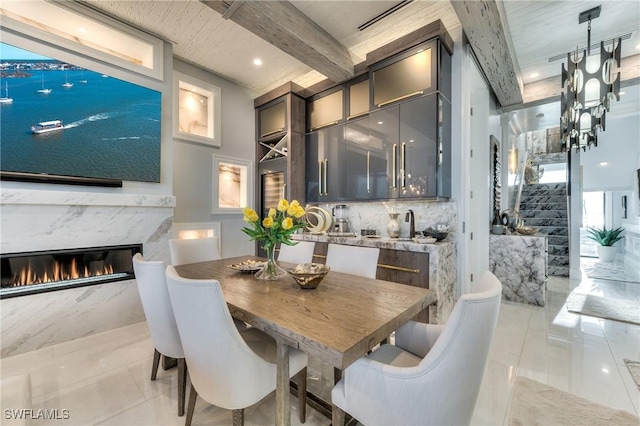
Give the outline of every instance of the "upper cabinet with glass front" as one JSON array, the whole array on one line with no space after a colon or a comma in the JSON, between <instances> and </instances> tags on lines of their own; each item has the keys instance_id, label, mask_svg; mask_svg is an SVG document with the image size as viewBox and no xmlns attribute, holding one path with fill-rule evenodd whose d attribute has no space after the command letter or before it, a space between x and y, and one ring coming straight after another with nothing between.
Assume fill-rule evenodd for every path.
<instances>
[{"instance_id":1,"label":"upper cabinet with glass front","mask_svg":"<svg viewBox=\"0 0 640 426\"><path fill-rule=\"evenodd\" d=\"M379 108L403 100L439 91L450 100L450 64L451 58L449 52L442 45L437 39L412 48L390 58L377 63L370 68L371 88L371 109Z\"/></svg>"},{"instance_id":2,"label":"upper cabinet with glass front","mask_svg":"<svg viewBox=\"0 0 640 426\"><path fill-rule=\"evenodd\" d=\"M337 124L343 121L344 117L344 103L343 105L344 91L341 85L338 87L322 93L315 96L310 99L307 104L307 131L309 132L317 130L323 127Z\"/></svg>"},{"instance_id":3,"label":"upper cabinet with glass front","mask_svg":"<svg viewBox=\"0 0 640 426\"><path fill-rule=\"evenodd\" d=\"M307 98L307 202L328 202L348 200L377 200L403 198L449 198L451 193L451 57L453 50L453 41L440 21L436 21L397 40L368 53L365 62L357 65L357 76ZM343 137L328 138L325 144L342 154L333 159L319 152L325 147L318 142L320 136L334 129ZM335 177L343 191L329 190ZM328 87L324 84L317 87Z\"/></svg>"},{"instance_id":4,"label":"upper cabinet with glass front","mask_svg":"<svg viewBox=\"0 0 640 426\"><path fill-rule=\"evenodd\" d=\"M287 126L286 119L287 118L286 103L286 99L280 99L272 104L258 109L259 138L265 138L285 131Z\"/></svg>"},{"instance_id":5,"label":"upper cabinet with glass front","mask_svg":"<svg viewBox=\"0 0 640 426\"><path fill-rule=\"evenodd\" d=\"M366 75L356 78L346 83L346 90L345 90L347 109L347 120L351 120L368 114L370 106L370 87L368 75Z\"/></svg>"}]
</instances>

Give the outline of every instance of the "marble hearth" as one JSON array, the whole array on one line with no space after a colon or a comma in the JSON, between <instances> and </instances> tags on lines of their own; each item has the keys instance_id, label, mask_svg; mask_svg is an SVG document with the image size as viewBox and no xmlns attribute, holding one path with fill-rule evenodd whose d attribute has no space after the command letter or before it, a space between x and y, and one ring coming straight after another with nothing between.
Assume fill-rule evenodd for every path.
<instances>
[{"instance_id":1,"label":"marble hearth","mask_svg":"<svg viewBox=\"0 0 640 426\"><path fill-rule=\"evenodd\" d=\"M149 195L10 189L3 189L0 195L2 238L0 252L8 253L142 243L145 259L169 261L168 240L171 236L175 197L167 195ZM0 357L6 357L131 324L144 320L143 314L134 280L122 281L0 300L1 316L1 332Z\"/></svg>"}]
</instances>

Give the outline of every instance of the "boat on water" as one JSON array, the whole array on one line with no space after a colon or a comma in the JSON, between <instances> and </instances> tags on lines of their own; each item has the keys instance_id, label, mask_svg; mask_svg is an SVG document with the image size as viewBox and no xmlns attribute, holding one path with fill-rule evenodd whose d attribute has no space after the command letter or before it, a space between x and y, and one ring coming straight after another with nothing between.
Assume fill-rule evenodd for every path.
<instances>
[{"instance_id":1,"label":"boat on water","mask_svg":"<svg viewBox=\"0 0 640 426\"><path fill-rule=\"evenodd\" d=\"M68 74L69 73L65 72L65 83L64 83L60 86L67 88L69 88L73 86L73 83L69 82L68 81L67 76L68 78Z\"/></svg>"},{"instance_id":2,"label":"boat on water","mask_svg":"<svg viewBox=\"0 0 640 426\"><path fill-rule=\"evenodd\" d=\"M84 79L84 71L82 71L81 74L81 80L80 78L79 83L86 84L88 82L87 79Z\"/></svg>"},{"instance_id":3,"label":"boat on water","mask_svg":"<svg viewBox=\"0 0 640 426\"><path fill-rule=\"evenodd\" d=\"M37 91L38 93L47 94L51 93L52 89L46 88L44 86L44 74L42 74L42 84L41 89L38 89Z\"/></svg>"},{"instance_id":4,"label":"boat on water","mask_svg":"<svg viewBox=\"0 0 640 426\"><path fill-rule=\"evenodd\" d=\"M63 130L64 128L61 120L53 120L51 121L41 122L31 127L32 133L35 134L39 134L46 133L54 131Z\"/></svg>"},{"instance_id":5,"label":"boat on water","mask_svg":"<svg viewBox=\"0 0 640 426\"><path fill-rule=\"evenodd\" d=\"M13 99L9 97L8 92L8 82L5 82L5 97L0 97L0 104L6 104L13 103Z\"/></svg>"}]
</instances>

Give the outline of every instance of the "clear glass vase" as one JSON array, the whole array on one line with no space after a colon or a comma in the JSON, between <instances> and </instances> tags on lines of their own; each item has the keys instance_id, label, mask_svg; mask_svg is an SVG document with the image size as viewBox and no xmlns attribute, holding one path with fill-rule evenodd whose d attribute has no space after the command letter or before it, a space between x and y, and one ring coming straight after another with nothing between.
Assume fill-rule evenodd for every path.
<instances>
[{"instance_id":1,"label":"clear glass vase","mask_svg":"<svg viewBox=\"0 0 640 426\"><path fill-rule=\"evenodd\" d=\"M275 260L275 245L268 245L264 247L267 253L267 262L264 268L257 272L254 276L258 279L265 280L277 280L283 278L289 274L282 268L278 266Z\"/></svg>"}]
</instances>

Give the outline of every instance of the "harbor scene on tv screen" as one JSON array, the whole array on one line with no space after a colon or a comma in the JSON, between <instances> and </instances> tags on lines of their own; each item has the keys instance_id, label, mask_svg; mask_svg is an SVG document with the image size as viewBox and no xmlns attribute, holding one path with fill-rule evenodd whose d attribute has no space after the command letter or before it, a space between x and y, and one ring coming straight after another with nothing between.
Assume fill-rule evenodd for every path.
<instances>
[{"instance_id":1,"label":"harbor scene on tv screen","mask_svg":"<svg viewBox=\"0 0 640 426\"><path fill-rule=\"evenodd\" d=\"M15 172L153 182L160 182L161 118L161 93L157 91L22 49L0 42L0 169L4 172Z\"/></svg>"}]
</instances>

